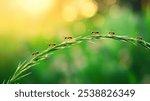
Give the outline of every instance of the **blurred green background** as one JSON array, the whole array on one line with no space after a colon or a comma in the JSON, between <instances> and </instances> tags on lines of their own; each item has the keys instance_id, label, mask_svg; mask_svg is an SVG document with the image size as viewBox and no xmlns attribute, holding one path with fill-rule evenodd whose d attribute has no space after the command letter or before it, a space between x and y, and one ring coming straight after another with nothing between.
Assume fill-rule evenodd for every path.
<instances>
[{"instance_id":1,"label":"blurred green background","mask_svg":"<svg viewBox=\"0 0 150 101\"><path fill-rule=\"evenodd\" d=\"M98 31L106 35L109 31L113 31L120 35L124 35L132 37L142 36L146 41L150 42L150 0L1 0L0 3L0 83L2 83L4 79L8 79L8 77L12 75L16 68L19 62L32 58L31 54L36 51L41 51L47 48L49 43L59 43L63 41L65 36L74 36L72 37L88 35L93 31ZM133 45L126 43L109 39L95 40L95 44L88 42L84 42L79 45L74 46L66 49L55 52L46 59L39 64L30 69L32 72L32 74L25 78L19 81L19 83L38 83L43 84L51 83L49 84L66 83L83 83L102 84L109 83L107 84L146 83L150 83L150 52L142 47Z\"/></svg>"}]
</instances>

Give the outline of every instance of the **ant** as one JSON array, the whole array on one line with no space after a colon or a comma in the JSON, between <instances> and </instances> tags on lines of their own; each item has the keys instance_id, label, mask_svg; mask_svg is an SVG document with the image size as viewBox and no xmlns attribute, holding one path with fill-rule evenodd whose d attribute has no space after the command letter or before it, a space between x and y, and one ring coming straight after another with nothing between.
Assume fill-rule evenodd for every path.
<instances>
[{"instance_id":1,"label":"ant","mask_svg":"<svg viewBox=\"0 0 150 101\"><path fill-rule=\"evenodd\" d=\"M115 32L110 32L107 34L111 35L115 35Z\"/></svg>"},{"instance_id":2,"label":"ant","mask_svg":"<svg viewBox=\"0 0 150 101\"><path fill-rule=\"evenodd\" d=\"M72 39L72 37L65 37L65 39Z\"/></svg>"},{"instance_id":3,"label":"ant","mask_svg":"<svg viewBox=\"0 0 150 101\"><path fill-rule=\"evenodd\" d=\"M39 52L39 51L36 52L31 55L34 56L40 53Z\"/></svg>"},{"instance_id":4,"label":"ant","mask_svg":"<svg viewBox=\"0 0 150 101\"><path fill-rule=\"evenodd\" d=\"M52 47L56 45L57 44L49 44L49 46L53 46Z\"/></svg>"},{"instance_id":5,"label":"ant","mask_svg":"<svg viewBox=\"0 0 150 101\"><path fill-rule=\"evenodd\" d=\"M138 36L137 39L142 40L144 39L140 36Z\"/></svg>"},{"instance_id":6,"label":"ant","mask_svg":"<svg viewBox=\"0 0 150 101\"><path fill-rule=\"evenodd\" d=\"M100 33L98 32L92 32L92 34L97 35Z\"/></svg>"}]
</instances>

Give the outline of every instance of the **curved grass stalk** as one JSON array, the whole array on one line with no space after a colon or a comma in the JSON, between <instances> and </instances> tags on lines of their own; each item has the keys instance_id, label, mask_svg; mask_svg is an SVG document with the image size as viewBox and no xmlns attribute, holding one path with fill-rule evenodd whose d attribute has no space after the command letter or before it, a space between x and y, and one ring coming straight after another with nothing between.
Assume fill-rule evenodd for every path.
<instances>
[{"instance_id":1,"label":"curved grass stalk","mask_svg":"<svg viewBox=\"0 0 150 101\"><path fill-rule=\"evenodd\" d=\"M86 41L91 41L100 39L104 38L117 40L126 42L131 43L138 46L139 45L143 46L144 47L149 50L150 50L150 43L149 43L142 39L138 38L133 38L125 36L111 35L107 35L94 34L87 36L83 36L82 38L82 36L72 39L70 39L59 44L52 47L48 47L47 49L42 51L41 53L37 54L34 56L28 61L24 61L23 63L19 63L19 64L13 75L6 81L5 79L3 82L5 84L10 84L17 83L17 81L25 77L30 74L31 74L31 72L27 72L29 69L41 61L47 58L48 56L48 54L53 53L55 51L63 49L76 44Z\"/></svg>"}]
</instances>

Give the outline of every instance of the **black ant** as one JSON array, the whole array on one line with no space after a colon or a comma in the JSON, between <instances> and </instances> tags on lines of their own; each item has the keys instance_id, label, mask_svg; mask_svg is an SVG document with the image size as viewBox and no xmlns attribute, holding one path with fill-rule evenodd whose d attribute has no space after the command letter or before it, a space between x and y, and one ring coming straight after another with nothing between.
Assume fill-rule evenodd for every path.
<instances>
[{"instance_id":1,"label":"black ant","mask_svg":"<svg viewBox=\"0 0 150 101\"><path fill-rule=\"evenodd\" d=\"M65 39L72 39L72 37L65 37Z\"/></svg>"},{"instance_id":2,"label":"black ant","mask_svg":"<svg viewBox=\"0 0 150 101\"><path fill-rule=\"evenodd\" d=\"M111 35L115 35L115 32L110 32L107 34Z\"/></svg>"},{"instance_id":3,"label":"black ant","mask_svg":"<svg viewBox=\"0 0 150 101\"><path fill-rule=\"evenodd\" d=\"M140 36L138 36L137 39L142 40L144 39Z\"/></svg>"},{"instance_id":4,"label":"black ant","mask_svg":"<svg viewBox=\"0 0 150 101\"><path fill-rule=\"evenodd\" d=\"M92 34L97 35L100 33L98 32L92 32Z\"/></svg>"},{"instance_id":5,"label":"black ant","mask_svg":"<svg viewBox=\"0 0 150 101\"><path fill-rule=\"evenodd\" d=\"M39 52L39 51L36 52L31 55L34 56L40 53Z\"/></svg>"},{"instance_id":6,"label":"black ant","mask_svg":"<svg viewBox=\"0 0 150 101\"><path fill-rule=\"evenodd\" d=\"M48 45L53 47L57 45L55 44L51 44L51 43Z\"/></svg>"}]
</instances>

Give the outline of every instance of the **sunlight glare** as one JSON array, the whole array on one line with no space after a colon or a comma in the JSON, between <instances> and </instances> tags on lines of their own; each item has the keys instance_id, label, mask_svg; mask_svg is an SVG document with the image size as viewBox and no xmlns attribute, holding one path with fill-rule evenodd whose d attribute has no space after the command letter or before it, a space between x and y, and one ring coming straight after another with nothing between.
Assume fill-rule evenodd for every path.
<instances>
[{"instance_id":1,"label":"sunlight glare","mask_svg":"<svg viewBox=\"0 0 150 101\"><path fill-rule=\"evenodd\" d=\"M18 6L20 6L20 8L24 10L26 12L32 15L36 15L40 14L49 9L51 9L54 4L54 0L16 0L16 4L17 2Z\"/></svg>"},{"instance_id":2,"label":"sunlight glare","mask_svg":"<svg viewBox=\"0 0 150 101\"><path fill-rule=\"evenodd\" d=\"M69 21L74 21L77 17L77 13L78 13L76 9L73 5L69 5L67 6L68 5L64 6L62 13L62 18L63 16L64 20Z\"/></svg>"},{"instance_id":3,"label":"sunlight glare","mask_svg":"<svg viewBox=\"0 0 150 101\"><path fill-rule=\"evenodd\" d=\"M80 11L83 16L87 17L91 17L95 15L98 9L97 5L94 1L88 0L86 2L82 4L81 9L81 11Z\"/></svg>"}]
</instances>

